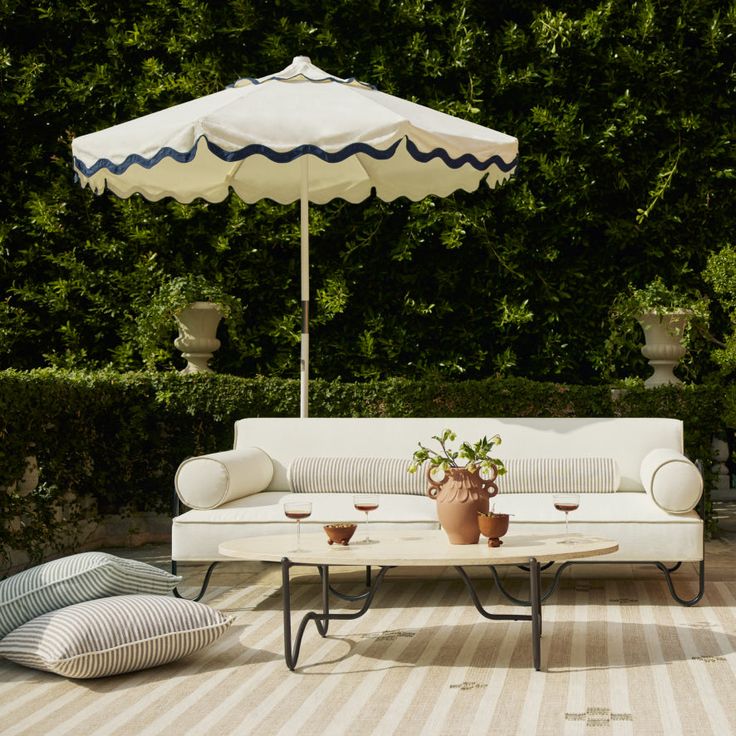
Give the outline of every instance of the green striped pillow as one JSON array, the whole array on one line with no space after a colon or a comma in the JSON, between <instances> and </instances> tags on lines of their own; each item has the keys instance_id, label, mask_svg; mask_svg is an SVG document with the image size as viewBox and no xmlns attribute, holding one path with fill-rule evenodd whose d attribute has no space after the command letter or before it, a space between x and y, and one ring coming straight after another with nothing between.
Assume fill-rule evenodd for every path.
<instances>
[{"instance_id":1,"label":"green striped pillow","mask_svg":"<svg viewBox=\"0 0 736 736\"><path fill-rule=\"evenodd\" d=\"M0 582L0 639L19 626L44 613L88 600L117 595L143 593L164 595L171 592L181 578L140 561L125 559L103 552L86 552L52 561L26 570Z\"/></svg>"},{"instance_id":2,"label":"green striped pillow","mask_svg":"<svg viewBox=\"0 0 736 736\"><path fill-rule=\"evenodd\" d=\"M231 624L233 619L208 606L188 600L156 595L124 595L83 602L44 614L20 626L0 641L0 655L18 664L55 673L70 678L96 678L144 669L173 661L209 645L221 636Z\"/></svg>"}]
</instances>

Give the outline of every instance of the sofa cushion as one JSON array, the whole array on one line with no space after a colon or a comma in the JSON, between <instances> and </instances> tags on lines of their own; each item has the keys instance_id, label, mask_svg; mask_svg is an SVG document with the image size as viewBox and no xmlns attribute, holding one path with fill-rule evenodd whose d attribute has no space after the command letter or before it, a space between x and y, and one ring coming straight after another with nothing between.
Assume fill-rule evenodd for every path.
<instances>
[{"instance_id":1,"label":"sofa cushion","mask_svg":"<svg viewBox=\"0 0 736 736\"><path fill-rule=\"evenodd\" d=\"M170 662L209 645L223 634L232 623L232 619L209 607L192 601L153 595L129 595L88 601L44 614L21 626L0 641L0 655L21 665L52 672L71 678L94 678L138 670Z\"/></svg>"},{"instance_id":2,"label":"sofa cushion","mask_svg":"<svg viewBox=\"0 0 736 736\"><path fill-rule=\"evenodd\" d=\"M619 545L619 551L601 558L596 558L597 562L654 560L667 561L690 561L703 559L703 523L695 511L684 514L672 514L657 506L645 491L627 492L605 494L580 494L579 508L569 514L569 529L571 534L615 539ZM565 514L555 509L550 494L498 494L491 500L497 513L511 513L508 535L562 535L565 529Z\"/></svg>"},{"instance_id":3,"label":"sofa cushion","mask_svg":"<svg viewBox=\"0 0 736 736\"><path fill-rule=\"evenodd\" d=\"M175 484L177 495L186 506L197 509L211 509L231 501L259 492L267 487L273 475L273 464L268 455L257 447L239 449L208 454L187 459L179 466L175 478Z\"/></svg>"},{"instance_id":4,"label":"sofa cushion","mask_svg":"<svg viewBox=\"0 0 736 736\"><path fill-rule=\"evenodd\" d=\"M231 502L213 510L192 510L174 518L172 528L172 559L182 561L228 559L218 553L219 542L242 537L294 533L294 522L286 518L283 509L285 503L293 501L308 501L312 503L312 515L301 522L302 534L317 533L322 544L327 540L322 528L323 524L338 522L365 522L365 514L354 509L352 495L344 493L293 494L289 492L265 491ZM378 531L385 529L435 529L439 527L435 501L426 496L410 495L379 495L379 508L370 514L370 526Z\"/></svg>"},{"instance_id":5,"label":"sofa cushion","mask_svg":"<svg viewBox=\"0 0 736 736\"><path fill-rule=\"evenodd\" d=\"M289 465L288 476L290 487L294 493L364 493L426 495L427 483L423 466L415 473L409 473L408 469L411 464L409 459L376 457L309 457L304 456L295 458Z\"/></svg>"},{"instance_id":6,"label":"sofa cushion","mask_svg":"<svg viewBox=\"0 0 736 736\"><path fill-rule=\"evenodd\" d=\"M140 561L120 558L104 552L86 552L51 561L16 574L0 582L0 638L26 622L47 612L92 599L124 594L145 593L164 595L170 593L182 578Z\"/></svg>"},{"instance_id":7,"label":"sofa cushion","mask_svg":"<svg viewBox=\"0 0 736 736\"><path fill-rule=\"evenodd\" d=\"M511 458L504 461L507 472L496 480L500 493L610 493L619 490L620 478L616 461L613 457L568 457L542 458L528 457L526 458Z\"/></svg>"},{"instance_id":8,"label":"sofa cushion","mask_svg":"<svg viewBox=\"0 0 736 736\"><path fill-rule=\"evenodd\" d=\"M641 479L645 489L659 507L671 513L682 514L693 510L701 498L703 490L702 476L695 465L681 453L666 449L657 449L651 451L643 460L641 468Z\"/></svg>"}]
</instances>

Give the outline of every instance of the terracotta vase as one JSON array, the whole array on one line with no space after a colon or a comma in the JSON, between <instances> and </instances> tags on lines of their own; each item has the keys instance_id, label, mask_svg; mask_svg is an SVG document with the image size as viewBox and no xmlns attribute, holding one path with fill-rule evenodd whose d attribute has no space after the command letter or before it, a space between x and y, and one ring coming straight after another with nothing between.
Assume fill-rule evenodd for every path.
<instances>
[{"instance_id":1,"label":"terracotta vase","mask_svg":"<svg viewBox=\"0 0 736 736\"><path fill-rule=\"evenodd\" d=\"M426 475L428 483L427 495L437 501L437 512L439 521L452 544L476 544L479 540L478 512L488 513L490 500L499 490L494 482L497 476L497 470L494 466L492 476L487 479L482 478L479 472L472 472L465 468L450 468L445 471L442 479L438 481L432 477L432 467L428 466Z\"/></svg>"}]
</instances>

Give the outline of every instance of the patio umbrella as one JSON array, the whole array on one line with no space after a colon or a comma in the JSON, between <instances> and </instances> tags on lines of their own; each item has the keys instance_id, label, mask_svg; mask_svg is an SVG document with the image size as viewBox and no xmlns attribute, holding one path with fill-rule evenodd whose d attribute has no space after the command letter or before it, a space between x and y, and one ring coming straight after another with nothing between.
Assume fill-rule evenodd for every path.
<instances>
[{"instance_id":1,"label":"patio umbrella","mask_svg":"<svg viewBox=\"0 0 736 736\"><path fill-rule=\"evenodd\" d=\"M365 82L331 76L300 55L282 72L259 78L245 78L221 91L72 140L75 171L81 184L101 194L106 188L122 198L138 193L153 201L169 196L185 204L199 198L212 202L223 201L232 190L248 204L266 197L286 205L300 199L302 336L301 341L301 417L308 414L309 304L309 247L308 202L323 204L337 197L356 203L374 194L387 202L403 195L415 201L430 195L446 196L458 189L474 191L483 180L491 189L512 175L517 165L518 141L511 136L381 92Z\"/></svg>"}]
</instances>

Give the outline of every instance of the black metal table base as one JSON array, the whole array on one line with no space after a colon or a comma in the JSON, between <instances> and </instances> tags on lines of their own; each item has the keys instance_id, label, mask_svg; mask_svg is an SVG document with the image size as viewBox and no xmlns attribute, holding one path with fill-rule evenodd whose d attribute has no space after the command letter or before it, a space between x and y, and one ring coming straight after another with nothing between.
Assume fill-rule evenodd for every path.
<instances>
[{"instance_id":1,"label":"black metal table base","mask_svg":"<svg viewBox=\"0 0 736 736\"><path fill-rule=\"evenodd\" d=\"M654 565L664 574L668 589L673 599L681 605L689 607L698 603L704 595L704 559L698 562L698 591L692 598L682 598L675 590L671 574L681 567L682 562L678 562L669 568L664 563L655 561L613 562L604 560L600 561L587 560L582 562L572 560L561 563L546 591L541 596L541 602L545 602L555 591L559 586L562 574L568 567L577 564L593 565L630 564L642 565L647 564ZM531 599L521 599L510 594L504 586L494 566L489 567L499 591L511 602L518 605L527 606L531 604ZM552 563L548 563L540 568L547 569ZM527 571L527 566L518 566Z\"/></svg>"},{"instance_id":2,"label":"black metal table base","mask_svg":"<svg viewBox=\"0 0 736 736\"><path fill-rule=\"evenodd\" d=\"M325 637L328 631L329 622L335 620L353 620L361 617L367 612L385 576L394 566L381 566L377 575L371 579L368 567L365 581L371 585L365 592L357 595L347 595L335 590L331 585L329 579L329 566L295 563L287 558L281 558L285 660L288 668L293 671L296 667L305 630L310 622L314 622L320 636ZM481 603L474 585L462 566L456 566L455 569L466 584L476 609L487 619L496 620L530 621L532 628L532 658L534 667L538 672L541 668L542 602L540 594L541 585L540 564L535 558L530 558L528 567L530 584L530 598L526 605L531 605L531 612L527 614L497 614L487 611ZM318 568L321 579L322 595L322 612L310 611L304 615L297 629L296 638L292 638L290 571L295 566L313 566ZM347 601L364 601L360 609L349 613L333 613L330 609L330 594Z\"/></svg>"}]
</instances>

